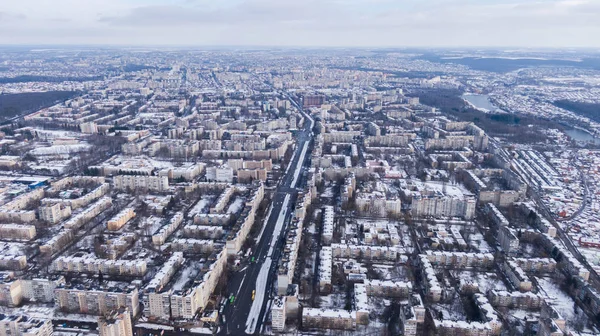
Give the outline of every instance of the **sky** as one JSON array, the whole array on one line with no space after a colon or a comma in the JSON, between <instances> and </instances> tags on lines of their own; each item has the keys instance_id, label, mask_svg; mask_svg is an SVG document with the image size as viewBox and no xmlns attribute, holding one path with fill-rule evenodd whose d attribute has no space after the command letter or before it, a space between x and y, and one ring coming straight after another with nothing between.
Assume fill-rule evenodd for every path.
<instances>
[{"instance_id":1,"label":"sky","mask_svg":"<svg viewBox=\"0 0 600 336\"><path fill-rule=\"evenodd\" d=\"M25 45L154 45L177 46L303 46L326 47L533 47L587 47L600 48L600 0L5 0L0 2L0 44Z\"/></svg>"}]
</instances>

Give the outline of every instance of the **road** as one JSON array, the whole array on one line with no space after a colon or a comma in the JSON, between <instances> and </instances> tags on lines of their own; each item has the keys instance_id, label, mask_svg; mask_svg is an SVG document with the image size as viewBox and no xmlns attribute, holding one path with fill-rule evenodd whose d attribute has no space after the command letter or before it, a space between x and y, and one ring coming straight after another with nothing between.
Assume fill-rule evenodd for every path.
<instances>
[{"instance_id":1,"label":"road","mask_svg":"<svg viewBox=\"0 0 600 336\"><path fill-rule=\"evenodd\" d=\"M237 272L230 276L228 283L228 294L235 294L235 302L227 304L223 312L219 334L226 335L260 334L268 310L267 306L273 297L273 288L277 277L276 275L281 248L284 244L285 228L291 219L299 189L303 184L303 172L307 167L312 137L312 128L315 122L305 114L306 121L303 129L297 131L295 136L296 142L296 148L286 171L277 187L272 199L272 203L256 245L252 249L252 255L257 262L247 265ZM255 300L252 300L252 293L256 289ZM294 104L303 113L299 105Z\"/></svg>"}]
</instances>

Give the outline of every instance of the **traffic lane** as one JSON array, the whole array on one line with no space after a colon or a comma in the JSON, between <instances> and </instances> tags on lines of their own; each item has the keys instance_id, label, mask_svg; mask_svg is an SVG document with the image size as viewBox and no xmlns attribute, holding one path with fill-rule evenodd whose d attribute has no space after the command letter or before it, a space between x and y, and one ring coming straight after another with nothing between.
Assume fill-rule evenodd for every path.
<instances>
[{"instance_id":1,"label":"traffic lane","mask_svg":"<svg viewBox=\"0 0 600 336\"><path fill-rule=\"evenodd\" d=\"M285 197L285 193L278 193L274 198L274 206L270 216L267 220L266 226L258 246L257 250L254 254L256 257L256 263L248 265L244 272L238 272L237 279L239 291L237 296L233 304L229 304L229 308L223 312L230 317L226 322L230 328L237 328L238 323L241 329L243 324L245 328L245 320L252 304L251 293L256 287L256 279L261 268L264 263L264 259L269 251L271 239L274 233L275 225L280 215ZM240 318L244 319L244 324ZM243 284L241 279L244 279ZM293 204L291 201L289 204Z\"/></svg>"},{"instance_id":2,"label":"traffic lane","mask_svg":"<svg viewBox=\"0 0 600 336\"><path fill-rule=\"evenodd\" d=\"M290 168L284 176L284 184L279 187L272 201L274 205L270 216L267 220L261 239L258 244L258 251L254 252L258 258L256 264L248 266L244 273L238 275L239 289L238 296L228 309L224 309L224 313L230 317L226 322L229 331L245 327L245 323L241 323L240 316L246 319L252 304L251 293L256 287L256 279L260 270L264 263L264 259L269 250L275 227L281 213L285 196L290 192L286 190L285 185L289 185L293 177L294 171L298 164L303 165L303 162L298 162L300 158L301 152L300 148L304 146L305 141L300 141L295 151L295 154L290 163ZM269 270L267 284L267 289L270 293L272 289L273 283L278 265L278 259L280 252L278 247L276 253L276 257ZM296 197L295 192L291 192L293 197L288 204L288 212L284 222L288 223L288 218L293 212L293 205L295 205ZM262 323L262 318L266 312L265 307L268 301L266 295L259 315L261 320L256 322L259 327ZM281 238L286 231L284 227L275 244L281 244Z\"/></svg>"}]
</instances>

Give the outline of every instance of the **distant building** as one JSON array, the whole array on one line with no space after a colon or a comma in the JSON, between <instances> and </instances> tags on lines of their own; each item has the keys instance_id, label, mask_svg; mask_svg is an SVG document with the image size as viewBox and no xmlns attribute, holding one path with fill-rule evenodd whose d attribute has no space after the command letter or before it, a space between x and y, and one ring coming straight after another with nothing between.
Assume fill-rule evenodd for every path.
<instances>
[{"instance_id":1,"label":"distant building","mask_svg":"<svg viewBox=\"0 0 600 336\"><path fill-rule=\"evenodd\" d=\"M133 175L118 175L113 178L114 187L118 190L125 190L129 189L133 190L140 189L146 189L156 191L165 191L169 189L169 184L167 176L155 176Z\"/></svg>"},{"instance_id":2,"label":"distant building","mask_svg":"<svg viewBox=\"0 0 600 336\"><path fill-rule=\"evenodd\" d=\"M80 129L82 133L91 134L97 134L98 132L98 125L94 122L86 122L88 123L84 123L80 124Z\"/></svg>"},{"instance_id":3,"label":"distant building","mask_svg":"<svg viewBox=\"0 0 600 336\"><path fill-rule=\"evenodd\" d=\"M324 104L325 100L325 96L321 95L305 95L303 98L303 106L306 107L319 107Z\"/></svg>"}]
</instances>

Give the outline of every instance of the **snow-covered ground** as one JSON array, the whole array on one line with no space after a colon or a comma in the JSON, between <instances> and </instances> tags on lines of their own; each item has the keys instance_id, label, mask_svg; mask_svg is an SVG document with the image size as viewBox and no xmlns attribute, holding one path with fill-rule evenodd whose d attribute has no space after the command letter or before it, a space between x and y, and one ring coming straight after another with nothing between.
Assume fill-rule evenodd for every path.
<instances>
[{"instance_id":1,"label":"snow-covered ground","mask_svg":"<svg viewBox=\"0 0 600 336\"><path fill-rule=\"evenodd\" d=\"M540 294L545 295L552 300L549 300L553 306L567 321L573 319L575 315L573 308L575 304L572 298L568 294L561 290L554 280L550 278L537 278L540 288Z\"/></svg>"},{"instance_id":2,"label":"snow-covered ground","mask_svg":"<svg viewBox=\"0 0 600 336\"><path fill-rule=\"evenodd\" d=\"M244 200L242 198L238 197L239 198L236 198L234 202L232 202L228 208L227 213L230 214L235 214L239 212L242 208L244 204Z\"/></svg>"}]
</instances>

